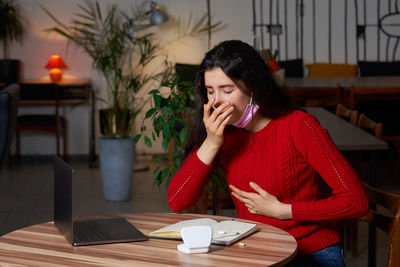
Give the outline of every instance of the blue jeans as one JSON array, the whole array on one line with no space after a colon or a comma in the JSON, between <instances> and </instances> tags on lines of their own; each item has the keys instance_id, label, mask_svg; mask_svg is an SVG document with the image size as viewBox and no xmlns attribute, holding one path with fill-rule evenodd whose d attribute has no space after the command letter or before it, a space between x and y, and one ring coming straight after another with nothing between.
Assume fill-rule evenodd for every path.
<instances>
[{"instance_id":1,"label":"blue jeans","mask_svg":"<svg viewBox=\"0 0 400 267\"><path fill-rule=\"evenodd\" d=\"M306 267L310 266L321 267L344 267L345 263L343 253L341 248L336 244L320 250L309 255L302 257L296 258L285 266L288 267Z\"/></svg>"}]
</instances>

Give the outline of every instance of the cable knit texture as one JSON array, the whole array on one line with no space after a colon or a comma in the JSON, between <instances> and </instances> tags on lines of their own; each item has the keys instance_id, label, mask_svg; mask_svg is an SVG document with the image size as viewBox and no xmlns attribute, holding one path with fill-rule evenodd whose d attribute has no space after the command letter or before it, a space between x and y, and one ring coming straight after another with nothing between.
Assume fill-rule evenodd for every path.
<instances>
[{"instance_id":1,"label":"cable knit texture","mask_svg":"<svg viewBox=\"0 0 400 267\"><path fill-rule=\"evenodd\" d=\"M253 133L233 127L227 127L225 131L225 141L219 152L216 160L212 164L207 165L200 161L195 150L186 160L179 172L173 178L168 189L168 204L176 212L186 209L196 202L218 159L223 169L227 182L242 190L255 192L249 185L250 180L255 182L265 190L274 195L282 202L292 205L293 220L280 220L264 216L249 213L244 204L233 198L237 211L238 217L272 225L288 232L295 237L298 243L298 249L299 255L307 255L338 242L340 238L335 226L337 220L362 216L368 211L368 200L357 175L353 169L330 138L326 130L322 128L314 116L301 111L295 111L284 117L272 121L260 131ZM331 191L328 196L321 196L321 181L320 176Z\"/></svg>"}]
</instances>

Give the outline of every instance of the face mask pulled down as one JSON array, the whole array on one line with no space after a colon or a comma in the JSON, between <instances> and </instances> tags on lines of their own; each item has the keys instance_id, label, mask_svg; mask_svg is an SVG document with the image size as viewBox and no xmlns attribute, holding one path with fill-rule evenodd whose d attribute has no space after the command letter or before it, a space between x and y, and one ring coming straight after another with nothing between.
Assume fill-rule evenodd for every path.
<instances>
[{"instance_id":1,"label":"face mask pulled down","mask_svg":"<svg viewBox=\"0 0 400 267\"><path fill-rule=\"evenodd\" d=\"M250 101L250 102L246 107L240 118L232 125L239 128L245 128L251 121L253 117L257 112L259 108L259 106L255 104L252 103L252 95Z\"/></svg>"}]
</instances>

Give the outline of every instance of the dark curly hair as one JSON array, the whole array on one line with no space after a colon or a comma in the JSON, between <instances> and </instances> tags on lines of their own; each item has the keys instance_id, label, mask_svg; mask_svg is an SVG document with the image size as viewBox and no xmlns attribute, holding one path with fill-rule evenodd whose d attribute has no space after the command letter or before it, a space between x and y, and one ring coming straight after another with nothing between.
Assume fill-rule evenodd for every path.
<instances>
[{"instance_id":1,"label":"dark curly hair","mask_svg":"<svg viewBox=\"0 0 400 267\"><path fill-rule=\"evenodd\" d=\"M207 134L203 121L203 105L208 102L207 93L205 86L204 74L208 70L219 68L247 95L253 94L253 100L259 107L259 113L268 118L272 119L276 119L292 111L295 107L291 98L278 87L272 77L269 69L257 50L245 42L238 40L229 40L220 43L207 53L200 66L197 75L195 84L196 106L196 114L192 122L191 135L185 148L185 158L192 152L194 148L200 146L205 139Z\"/></svg>"}]
</instances>

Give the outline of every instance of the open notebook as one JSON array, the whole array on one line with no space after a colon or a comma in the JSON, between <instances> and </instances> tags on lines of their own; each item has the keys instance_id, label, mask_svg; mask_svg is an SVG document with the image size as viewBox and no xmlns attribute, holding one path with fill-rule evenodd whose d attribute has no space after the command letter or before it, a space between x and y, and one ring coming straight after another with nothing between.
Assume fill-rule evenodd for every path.
<instances>
[{"instance_id":1,"label":"open notebook","mask_svg":"<svg viewBox=\"0 0 400 267\"><path fill-rule=\"evenodd\" d=\"M257 231L256 224L241 222L233 220L229 220L223 221L218 222L212 219L206 218L201 218L199 219L195 219L182 221L162 228L152 232L148 236L153 238L174 239L181 239L181 235L180 232L182 228L192 226L211 226L213 230L212 244L226 245L227 246Z\"/></svg>"}]
</instances>

